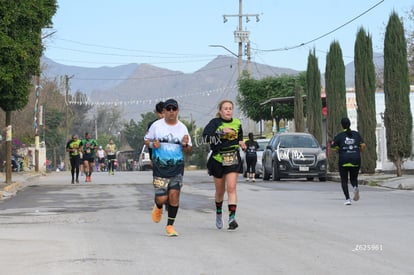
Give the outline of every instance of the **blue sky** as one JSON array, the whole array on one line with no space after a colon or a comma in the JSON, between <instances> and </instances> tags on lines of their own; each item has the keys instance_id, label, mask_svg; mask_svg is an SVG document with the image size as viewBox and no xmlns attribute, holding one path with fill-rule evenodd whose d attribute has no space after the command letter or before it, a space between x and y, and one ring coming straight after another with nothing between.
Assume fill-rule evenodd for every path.
<instances>
[{"instance_id":1,"label":"blue sky","mask_svg":"<svg viewBox=\"0 0 414 275\"><path fill-rule=\"evenodd\" d=\"M147 63L159 67L191 73L203 67L218 55L233 55L222 48L212 48L207 45L216 44L222 45L234 53L238 52L238 47L234 40L233 32L238 28L238 17L229 17L227 23L223 23L223 15L236 15L239 11L239 0L178 0L174 1L162 0L141 1L133 0L106 1L98 0L58 0L59 9L53 19L53 29L45 31L45 34L56 31L53 35L44 39L45 56L61 64L85 67L117 66L132 63ZM315 47L321 73L325 71L326 54L332 41L337 40L341 45L345 64L352 61L356 34L361 25L371 35L375 52L382 52L385 29L390 13L394 10L401 16L405 17L414 4L412 0L349 0L345 1L333 0L243 0L243 14L259 14L260 21L256 22L254 17L247 23L243 19L243 30L249 30L252 52L252 61L268 65L302 70L306 69L309 51ZM288 50L283 50L322 37L304 46ZM405 28L413 28L406 21ZM345 23L361 15L349 24Z\"/></svg>"}]
</instances>

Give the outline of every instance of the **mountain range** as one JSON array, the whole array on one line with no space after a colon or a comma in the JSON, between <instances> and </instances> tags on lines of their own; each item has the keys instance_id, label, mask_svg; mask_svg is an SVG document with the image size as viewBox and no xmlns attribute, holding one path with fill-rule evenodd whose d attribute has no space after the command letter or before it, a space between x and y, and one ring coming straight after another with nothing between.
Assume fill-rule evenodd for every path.
<instances>
[{"instance_id":1,"label":"mountain range","mask_svg":"<svg viewBox=\"0 0 414 275\"><path fill-rule=\"evenodd\" d=\"M119 106L123 112L123 118L128 121L132 119L140 122L142 114L153 111L156 103L173 97L179 102L180 112L180 117L188 121L192 120L200 127L204 127L210 119L214 117L217 111L217 105L223 99L229 99L236 103L237 94L238 62L237 58L226 56L218 56L206 65L193 73L185 73L158 67L147 64L129 64L113 67L85 68L87 67L70 66L57 63L46 57L42 57L42 78L68 80L69 94L73 95L78 91L87 96L81 100L69 102L73 104L91 104L95 106ZM301 72L287 68L274 67L257 63L250 63L249 70L254 79L259 79L270 76L295 75ZM346 65L346 87L354 87L354 64L352 62ZM383 63L381 55L376 54L374 62L380 71ZM234 116L242 117L236 108ZM247 63L245 62L242 67L246 69Z\"/></svg>"}]
</instances>

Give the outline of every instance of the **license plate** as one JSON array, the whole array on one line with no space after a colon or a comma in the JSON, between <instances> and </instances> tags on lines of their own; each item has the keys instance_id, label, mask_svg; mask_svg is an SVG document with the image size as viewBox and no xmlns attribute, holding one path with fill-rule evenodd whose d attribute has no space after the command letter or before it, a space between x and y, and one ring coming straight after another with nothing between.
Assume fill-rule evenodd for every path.
<instances>
[{"instance_id":1,"label":"license plate","mask_svg":"<svg viewBox=\"0 0 414 275\"><path fill-rule=\"evenodd\" d=\"M300 166L299 168L299 172L300 171L304 172L309 171L309 167L305 166Z\"/></svg>"}]
</instances>

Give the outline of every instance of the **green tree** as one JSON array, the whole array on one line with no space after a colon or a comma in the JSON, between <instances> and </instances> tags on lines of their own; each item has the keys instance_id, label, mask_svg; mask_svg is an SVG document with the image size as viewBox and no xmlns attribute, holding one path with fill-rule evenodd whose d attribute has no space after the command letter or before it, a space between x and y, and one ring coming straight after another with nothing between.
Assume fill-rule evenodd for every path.
<instances>
[{"instance_id":1,"label":"green tree","mask_svg":"<svg viewBox=\"0 0 414 275\"><path fill-rule=\"evenodd\" d=\"M394 164L396 168L396 172L397 176L402 176L402 166L404 159L410 157L412 146L411 136L412 128L412 116L410 106L410 100L409 95L410 91L408 67L407 56L407 45L404 34L404 27L396 12L392 12L387 24L384 43L384 89L385 101L384 124L386 128L387 150L387 156Z\"/></svg>"},{"instance_id":2,"label":"green tree","mask_svg":"<svg viewBox=\"0 0 414 275\"><path fill-rule=\"evenodd\" d=\"M295 88L294 107L294 113L295 131L298 132L304 132L305 130L304 114L303 107L303 95L302 88L300 85L296 85Z\"/></svg>"},{"instance_id":3,"label":"green tree","mask_svg":"<svg viewBox=\"0 0 414 275\"><path fill-rule=\"evenodd\" d=\"M126 140L133 149L139 151L143 147L144 143L144 138L146 131L147 133L148 125L157 118L155 114L152 112L148 112L144 114L141 114L141 118L142 118L140 122L134 121L136 120L131 119L129 123L125 123L123 132L125 136Z\"/></svg>"},{"instance_id":4,"label":"green tree","mask_svg":"<svg viewBox=\"0 0 414 275\"><path fill-rule=\"evenodd\" d=\"M194 120L189 121L183 120L179 118L187 128L190 136L193 142L197 128ZM196 156L199 152L197 151L200 149L193 145L192 150L190 154L185 156L185 164L186 166L191 165L197 165L195 164L194 163L193 158L196 158Z\"/></svg>"},{"instance_id":5,"label":"green tree","mask_svg":"<svg viewBox=\"0 0 414 275\"><path fill-rule=\"evenodd\" d=\"M209 145L203 142L202 134L204 129L204 128L200 127L202 128L196 128L192 134L193 135L191 135L193 148L192 149L190 163L191 165L195 165L201 169L205 169L206 167L206 162L208 153L210 149Z\"/></svg>"},{"instance_id":6,"label":"green tree","mask_svg":"<svg viewBox=\"0 0 414 275\"><path fill-rule=\"evenodd\" d=\"M90 132L94 125L94 124L91 120L89 112L93 109L93 105L84 104L86 98L87 98L86 94L82 93L81 91L77 91L74 95L69 95L68 101L69 105L68 104L69 110L69 118L70 130L69 134L73 133L77 134L82 138L86 132Z\"/></svg>"},{"instance_id":7,"label":"green tree","mask_svg":"<svg viewBox=\"0 0 414 275\"><path fill-rule=\"evenodd\" d=\"M54 149L57 156L61 156L65 154L65 137L60 133L64 133L64 120L65 122L64 111L66 106L64 96L59 91L57 83L55 80L41 79L41 83L40 96L38 97L39 105L43 107L42 117L43 125L38 127L39 134L41 141L45 141L47 158L53 163L55 162L54 155ZM12 121L19 121L19 123L14 125L13 130L13 136L24 143L29 145L34 144L34 111L36 99L36 94L32 92L29 95L29 102L23 109L12 112ZM60 122L60 124L51 130L49 123L51 119L53 125L55 120ZM4 112L0 112L0 121L5 118ZM54 140L57 136L61 140ZM1 155L2 159L4 159L5 155Z\"/></svg>"},{"instance_id":8,"label":"green tree","mask_svg":"<svg viewBox=\"0 0 414 275\"><path fill-rule=\"evenodd\" d=\"M278 77L267 77L260 80L256 80L251 78L243 78L239 80L239 89L240 95L237 100L242 111L251 119L257 122L261 120L271 120L275 118L278 124L281 119L285 119L290 120L294 118L294 104L293 100L289 100L283 103L277 103L261 104L269 99L276 98L293 97L295 92L295 88L297 84L300 84L303 88L306 80L305 79L304 73L296 76L291 76L285 75ZM269 105L273 105L273 114L271 111Z\"/></svg>"},{"instance_id":9,"label":"green tree","mask_svg":"<svg viewBox=\"0 0 414 275\"><path fill-rule=\"evenodd\" d=\"M47 156L53 165L53 167L56 167L60 158L65 156L65 147L66 143L65 138L65 132L64 121L65 113L60 110L62 110L55 107L48 107L47 111L45 115L45 128L44 126L45 143L47 150Z\"/></svg>"},{"instance_id":10,"label":"green tree","mask_svg":"<svg viewBox=\"0 0 414 275\"><path fill-rule=\"evenodd\" d=\"M6 113L5 125L12 125L11 120L11 111L20 110L25 107L28 102L29 92L32 76L39 74L40 68L40 58L43 50L41 34L42 28L50 24L52 17L55 13L57 8L56 0L29 0L25 1L1 1L0 4L0 68L0 106ZM6 182L11 184L11 171L10 167L11 147L10 142L7 142L7 149Z\"/></svg>"},{"instance_id":11,"label":"green tree","mask_svg":"<svg viewBox=\"0 0 414 275\"><path fill-rule=\"evenodd\" d=\"M376 79L375 68L373 60L373 52L371 36L361 27L358 31L354 49L355 77L355 91L357 106L358 130L364 139L367 146L365 151L362 155L361 171L365 173L375 173L377 156L376 149L376 127L375 88Z\"/></svg>"},{"instance_id":12,"label":"green tree","mask_svg":"<svg viewBox=\"0 0 414 275\"><path fill-rule=\"evenodd\" d=\"M314 51L309 53L308 60L306 75L307 105L307 121L308 131L313 134L321 145L323 140L322 135L322 112L321 89L321 76L320 71L318 65L318 60L315 53L315 49L312 50Z\"/></svg>"},{"instance_id":13,"label":"green tree","mask_svg":"<svg viewBox=\"0 0 414 275\"><path fill-rule=\"evenodd\" d=\"M122 126L125 122L122 121L122 110L117 106L113 106L109 107L107 106L102 106L97 108L97 113L96 120L97 130L99 134L100 135L104 134L109 135L114 135L120 131L122 127Z\"/></svg>"},{"instance_id":14,"label":"green tree","mask_svg":"<svg viewBox=\"0 0 414 275\"><path fill-rule=\"evenodd\" d=\"M330 48L326 58L325 83L327 103L328 113L328 121L327 140L332 141L337 133L342 130L340 122L342 118L347 116L346 103L345 67L342 56L342 51L339 42L333 41L330 46ZM337 154L331 154L328 163L330 171L338 171L338 158Z\"/></svg>"},{"instance_id":15,"label":"green tree","mask_svg":"<svg viewBox=\"0 0 414 275\"><path fill-rule=\"evenodd\" d=\"M44 140L46 145L46 153L47 157L55 168L61 158L65 157L66 135L66 125L65 114L66 104L64 96L59 91L57 82L53 80L53 81L44 80L42 83L43 88L41 92L42 94L40 98L44 111L43 113L44 117L44 124L42 128L42 140ZM32 109L33 105L29 108Z\"/></svg>"},{"instance_id":16,"label":"green tree","mask_svg":"<svg viewBox=\"0 0 414 275\"><path fill-rule=\"evenodd\" d=\"M414 30L412 29L413 25L414 24L411 24L411 28L407 33L407 40L408 44L407 47L408 47L407 51L408 55L409 71L410 79L410 83L414 83ZM408 16L409 22L413 23L414 21L414 5L408 13Z\"/></svg>"}]
</instances>

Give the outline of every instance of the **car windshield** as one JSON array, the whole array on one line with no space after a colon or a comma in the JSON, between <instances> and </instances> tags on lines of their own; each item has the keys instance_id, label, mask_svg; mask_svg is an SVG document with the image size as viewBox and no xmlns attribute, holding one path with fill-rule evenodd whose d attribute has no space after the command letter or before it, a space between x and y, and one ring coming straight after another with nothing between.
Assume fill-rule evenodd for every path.
<instances>
[{"instance_id":1,"label":"car windshield","mask_svg":"<svg viewBox=\"0 0 414 275\"><path fill-rule=\"evenodd\" d=\"M263 141L257 141L259 146L258 150L256 151L264 151L269 142L270 141L267 140Z\"/></svg>"},{"instance_id":2,"label":"car windshield","mask_svg":"<svg viewBox=\"0 0 414 275\"><path fill-rule=\"evenodd\" d=\"M303 135L285 135L287 136L282 136L280 137L279 146L283 148L318 148L319 146L316 142L311 136Z\"/></svg>"}]
</instances>

